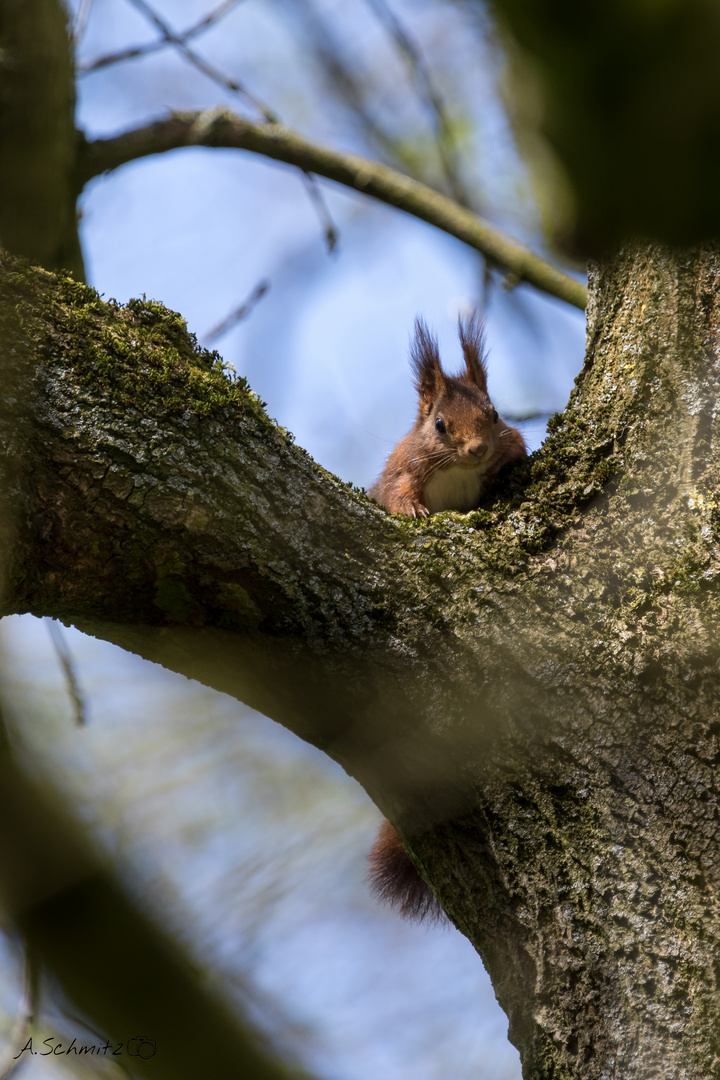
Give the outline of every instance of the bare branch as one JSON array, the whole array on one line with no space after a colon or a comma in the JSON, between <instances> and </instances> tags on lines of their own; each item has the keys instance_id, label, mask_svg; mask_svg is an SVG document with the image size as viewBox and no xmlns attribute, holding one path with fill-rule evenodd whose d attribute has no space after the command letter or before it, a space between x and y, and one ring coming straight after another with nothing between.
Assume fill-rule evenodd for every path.
<instances>
[{"instance_id":1,"label":"bare branch","mask_svg":"<svg viewBox=\"0 0 720 1080\"><path fill-rule=\"evenodd\" d=\"M50 637L65 678L68 694L72 704L76 725L80 727L85 726L87 719L87 709L75 668L75 662L66 640L63 625L53 620L48 620L47 624Z\"/></svg>"},{"instance_id":2,"label":"bare branch","mask_svg":"<svg viewBox=\"0 0 720 1080\"><path fill-rule=\"evenodd\" d=\"M142 157L183 147L200 146L244 149L325 177L415 216L456 237L514 275L545 292L582 309L587 305L587 290L583 284L550 264L486 221L429 187L388 167L353 154L342 153L308 141L293 130L277 124L257 125L222 108L199 112L179 113L111 138L87 143L80 149L79 174L83 183L100 174Z\"/></svg>"},{"instance_id":3,"label":"bare branch","mask_svg":"<svg viewBox=\"0 0 720 1080\"><path fill-rule=\"evenodd\" d=\"M359 124L365 138L390 162L405 168L410 168L408 157L401 144L374 114L368 100L363 82L354 70L339 41L325 21L317 13L309 0L293 0L292 4L287 5L290 14L301 15L303 19L302 28L308 49L312 51L313 57L335 95L345 103Z\"/></svg>"},{"instance_id":4,"label":"bare branch","mask_svg":"<svg viewBox=\"0 0 720 1080\"><path fill-rule=\"evenodd\" d=\"M93 0L80 0L72 26L72 36L73 42L77 45L83 37L91 11Z\"/></svg>"},{"instance_id":5,"label":"bare branch","mask_svg":"<svg viewBox=\"0 0 720 1080\"><path fill-rule=\"evenodd\" d=\"M77 71L80 78L109 66L155 53L167 47L168 43L164 38L139 46L131 47L117 52L106 54L94 60L78 66Z\"/></svg>"},{"instance_id":6,"label":"bare branch","mask_svg":"<svg viewBox=\"0 0 720 1080\"><path fill-rule=\"evenodd\" d=\"M191 49L180 35L175 34L170 27L145 0L128 0L140 11L159 29L165 41L178 49L190 63L209 78L224 88L245 98L263 117L269 123L276 123L278 119L276 113L242 83L225 75Z\"/></svg>"},{"instance_id":7,"label":"bare branch","mask_svg":"<svg viewBox=\"0 0 720 1080\"><path fill-rule=\"evenodd\" d=\"M200 34L222 18L231 10L241 2L241 0L224 0L219 5L205 16L190 29L180 36L186 41Z\"/></svg>"},{"instance_id":8,"label":"bare branch","mask_svg":"<svg viewBox=\"0 0 720 1080\"><path fill-rule=\"evenodd\" d=\"M385 27L408 64L419 91L433 114L436 140L439 158L452 195L460 205L471 208L471 200L463 180L452 124L441 94L435 85L428 66L417 43L412 38L398 17L383 0L364 0Z\"/></svg>"},{"instance_id":9,"label":"bare branch","mask_svg":"<svg viewBox=\"0 0 720 1080\"><path fill-rule=\"evenodd\" d=\"M516 412L503 410L503 418L506 418L513 423L525 423L536 420L542 419L547 421L552 414L545 411L532 410L521 412Z\"/></svg>"},{"instance_id":10,"label":"bare branch","mask_svg":"<svg viewBox=\"0 0 720 1080\"><path fill-rule=\"evenodd\" d=\"M206 344L212 344L250 314L256 305L269 289L271 285L266 279L257 284L245 301L205 335L203 339Z\"/></svg>"},{"instance_id":11,"label":"bare branch","mask_svg":"<svg viewBox=\"0 0 720 1080\"><path fill-rule=\"evenodd\" d=\"M117 882L79 826L65 811L50 778L32 782L22 773L6 747L0 749L0 843L4 913L20 926L26 957L25 988L13 1033L15 1050L3 1055L0 1065L9 1077L8 1055L16 1066L29 1056L25 1054L15 1060L23 1030L31 1032L37 1004L39 974L47 970L82 1017L83 1027L103 1031L112 1039L144 1032L148 1014L147 1002L152 1001L152 1036L161 1050L150 1073L134 1068L133 1075L154 1076L158 1080L195 1080L199 1076L245 1076L263 1080L311 1080L300 1068L278 1060L227 1000L214 993L198 964L186 959L182 945L141 913ZM97 958L110 940L113 944L113 964L99 964ZM228 1061L232 1062L235 1072L228 1072Z\"/></svg>"},{"instance_id":12,"label":"bare branch","mask_svg":"<svg viewBox=\"0 0 720 1080\"><path fill-rule=\"evenodd\" d=\"M164 34L160 39L143 45L129 48L105 55L79 66L78 71L80 75L86 75L111 65L151 54L160 50L174 43ZM224 0L220 5L187 30L177 35L178 40L186 43L201 34L219 20L242 0ZM87 5L91 4L93 0L83 0Z\"/></svg>"},{"instance_id":13,"label":"bare branch","mask_svg":"<svg viewBox=\"0 0 720 1080\"><path fill-rule=\"evenodd\" d=\"M177 35L162 18L143 0L130 0L159 30L162 36L159 40L140 46L133 47L100 57L81 68L81 74L89 74L116 63L134 59L154 53L170 45L177 48L200 71L224 88L249 100L268 122L280 122L277 114L250 92L245 85L224 75L188 47L187 42L208 28L238 4L241 0L226 0L192 27L183 33ZM338 234L320 188L315 177L305 171L304 180L311 202L318 215L328 250L331 254L337 248Z\"/></svg>"},{"instance_id":14,"label":"bare branch","mask_svg":"<svg viewBox=\"0 0 720 1080\"><path fill-rule=\"evenodd\" d=\"M316 211L322 227L327 248L329 254L334 253L337 249L339 234L336 226L333 221L316 176L312 172L304 171L304 178L307 192Z\"/></svg>"},{"instance_id":15,"label":"bare branch","mask_svg":"<svg viewBox=\"0 0 720 1080\"><path fill-rule=\"evenodd\" d=\"M158 28L163 36L162 42L158 43L158 47L168 44L175 46L197 69L224 88L245 98L258 110L268 123L279 123L279 117L243 84L222 74L219 70L208 63L187 46L188 35L177 35L145 0L128 0L136 7ZM305 174L305 184L312 203L319 217L328 249L331 254L337 246L338 235L317 181L307 170L303 170ZM206 17L198 26L198 31L205 28L238 1L226 0L216 12Z\"/></svg>"}]
</instances>

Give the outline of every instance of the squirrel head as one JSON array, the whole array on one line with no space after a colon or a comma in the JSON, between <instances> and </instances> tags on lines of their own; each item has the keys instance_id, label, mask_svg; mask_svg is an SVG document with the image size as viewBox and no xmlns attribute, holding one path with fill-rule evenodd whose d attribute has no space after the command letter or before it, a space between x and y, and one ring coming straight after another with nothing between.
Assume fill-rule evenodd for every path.
<instances>
[{"instance_id":1,"label":"squirrel head","mask_svg":"<svg viewBox=\"0 0 720 1080\"><path fill-rule=\"evenodd\" d=\"M491 460L499 437L504 427L488 396L483 322L476 314L465 321L459 319L458 328L466 370L455 376L449 376L442 369L437 342L422 319L416 320L414 339L411 348L411 363L415 376L415 384L419 397L419 409L416 428L421 430L425 439L439 453L444 450L447 455L447 462L477 469Z\"/></svg>"}]
</instances>

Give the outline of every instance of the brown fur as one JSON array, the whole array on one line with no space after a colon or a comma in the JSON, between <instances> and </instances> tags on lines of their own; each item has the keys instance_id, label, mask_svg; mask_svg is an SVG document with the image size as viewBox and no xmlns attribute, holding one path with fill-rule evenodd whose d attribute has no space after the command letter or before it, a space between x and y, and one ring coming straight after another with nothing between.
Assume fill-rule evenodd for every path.
<instances>
[{"instance_id":1,"label":"brown fur","mask_svg":"<svg viewBox=\"0 0 720 1080\"><path fill-rule=\"evenodd\" d=\"M522 435L499 418L488 396L482 320L474 316L467 321L459 323L459 333L466 370L457 376L447 376L442 369L437 343L422 320L417 319L411 351L411 362L418 394L418 413L414 426L393 450L380 477L368 493L391 512L416 517L446 509L469 510L478 505L481 495L503 467L526 456L526 449ZM437 430L439 421L445 430Z\"/></svg>"},{"instance_id":2,"label":"brown fur","mask_svg":"<svg viewBox=\"0 0 720 1080\"><path fill-rule=\"evenodd\" d=\"M488 397L483 322L476 314L465 322L459 321L459 334L466 370L455 377L443 373L437 343L422 320L417 320L411 350L411 361L418 398L418 414L414 426L391 453L382 474L368 493L391 512L415 517L426 516L435 508L466 511L478 505L479 499L502 468L527 456L523 435L499 418ZM442 908L408 856L394 827L384 820L369 858L371 886L379 899L392 905L407 917L418 919L442 917ZM438 418L447 430L437 431Z\"/></svg>"},{"instance_id":3,"label":"brown fur","mask_svg":"<svg viewBox=\"0 0 720 1080\"><path fill-rule=\"evenodd\" d=\"M441 905L420 875L408 856L396 831L388 820L383 820L369 857L369 880L373 891L379 900L394 907L405 917L419 921L426 919L436 920L443 917Z\"/></svg>"}]
</instances>

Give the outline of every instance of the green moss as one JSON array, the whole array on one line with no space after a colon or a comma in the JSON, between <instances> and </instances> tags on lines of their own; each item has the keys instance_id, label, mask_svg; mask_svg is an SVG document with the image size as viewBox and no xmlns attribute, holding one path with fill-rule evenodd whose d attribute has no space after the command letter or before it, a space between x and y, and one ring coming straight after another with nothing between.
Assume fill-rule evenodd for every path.
<instances>
[{"instance_id":1,"label":"green moss","mask_svg":"<svg viewBox=\"0 0 720 1080\"><path fill-rule=\"evenodd\" d=\"M2 335L3 348L13 348L16 342L22 343L27 336L26 332L34 330L35 313L43 296L47 279L54 280L47 272L33 268L26 261L13 258L5 252L0 251L0 264L3 274L3 292L0 307L0 331Z\"/></svg>"},{"instance_id":2,"label":"green moss","mask_svg":"<svg viewBox=\"0 0 720 1080\"><path fill-rule=\"evenodd\" d=\"M180 579L167 576L158 581L154 597L154 603L168 618L172 622L183 624L193 621L196 605L192 596Z\"/></svg>"},{"instance_id":3,"label":"green moss","mask_svg":"<svg viewBox=\"0 0 720 1080\"><path fill-rule=\"evenodd\" d=\"M247 591L239 583L225 583L219 590L214 604L221 609L217 624L223 629L244 631L250 628L255 628L259 625L261 617L260 613Z\"/></svg>"},{"instance_id":4,"label":"green moss","mask_svg":"<svg viewBox=\"0 0 720 1080\"><path fill-rule=\"evenodd\" d=\"M194 334L189 332L183 317L159 303L145 298L132 300L124 307L115 301L104 302L94 290L70 278L60 277L55 295L57 304L56 320L63 344L62 352L49 343L50 363L72 368L74 376L82 383L105 389L118 404L144 411L151 402L154 409L160 404L167 414L208 416L232 409L255 420L263 430L289 437L274 425L265 412L265 405L249 387L245 378L233 378L219 354L200 347Z\"/></svg>"},{"instance_id":5,"label":"green moss","mask_svg":"<svg viewBox=\"0 0 720 1080\"><path fill-rule=\"evenodd\" d=\"M162 611L169 621L179 623L202 622L202 608L195 600L184 583L186 576L186 566L177 553L166 556L157 566L155 591L153 601L156 607Z\"/></svg>"}]
</instances>

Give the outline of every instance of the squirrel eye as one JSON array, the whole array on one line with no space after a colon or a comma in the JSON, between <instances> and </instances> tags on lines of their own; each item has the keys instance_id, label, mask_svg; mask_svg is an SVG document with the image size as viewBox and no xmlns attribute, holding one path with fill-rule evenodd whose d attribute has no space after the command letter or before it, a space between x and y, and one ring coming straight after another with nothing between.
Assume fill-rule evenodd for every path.
<instances>
[{"instance_id":1,"label":"squirrel eye","mask_svg":"<svg viewBox=\"0 0 720 1080\"><path fill-rule=\"evenodd\" d=\"M442 434L446 434L446 426L442 418L438 417L435 422L435 427L438 433Z\"/></svg>"},{"instance_id":2,"label":"squirrel eye","mask_svg":"<svg viewBox=\"0 0 720 1080\"><path fill-rule=\"evenodd\" d=\"M499 419L499 414L498 416L497 410L493 409L493 419L494 423L497 423Z\"/></svg>"}]
</instances>

